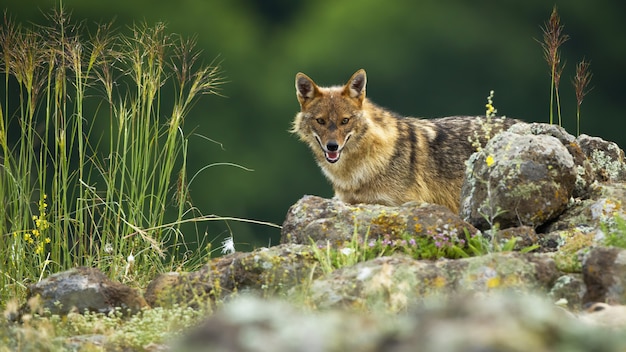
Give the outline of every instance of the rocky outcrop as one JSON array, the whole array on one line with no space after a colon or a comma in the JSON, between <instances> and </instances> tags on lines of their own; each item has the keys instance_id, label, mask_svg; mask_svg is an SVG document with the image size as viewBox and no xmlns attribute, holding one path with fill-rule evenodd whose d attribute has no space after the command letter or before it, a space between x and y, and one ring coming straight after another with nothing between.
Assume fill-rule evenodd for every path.
<instances>
[{"instance_id":1,"label":"rocky outcrop","mask_svg":"<svg viewBox=\"0 0 626 352\"><path fill-rule=\"evenodd\" d=\"M282 228L280 245L212 259L198 271L160 274L146 289L144 297L151 307L188 306L226 306L183 340L175 350L195 350L210 341L215 350L250 350L251 344L270 346L273 351L292 350L310 346L312 350L410 351L419 346L423 351L500 350L567 350L569 345L584 350L624 350L626 335L608 336L606 327L619 328L626 326L626 319L620 318L626 307L626 250L608 245L626 246L626 213L626 168L623 151L615 144L585 135L575 138L556 125L518 124L494 138L468 161L460 216L439 205L410 203L397 207L359 204L351 205L335 200L306 195L290 208ZM46 307L62 315L70 309L106 312L121 306L136 311L146 303L126 286L108 281L101 273L83 267L53 276L31 287L31 294L42 298ZM389 251L365 258L363 254L370 243L397 246L408 239L422 240L420 246L439 245L437 241L451 241L466 257L469 252L476 257L452 259L436 255L427 260ZM277 295L322 312L315 315L304 313L289 304L273 300ZM355 314L351 311L406 313L389 321L374 315ZM351 256L353 263L334 270L333 262ZM471 239L486 239L479 251L470 246ZM515 247L503 246L514 239ZM553 305L558 301L567 311ZM270 299L263 301L248 295Z\"/></svg>"}]
</instances>

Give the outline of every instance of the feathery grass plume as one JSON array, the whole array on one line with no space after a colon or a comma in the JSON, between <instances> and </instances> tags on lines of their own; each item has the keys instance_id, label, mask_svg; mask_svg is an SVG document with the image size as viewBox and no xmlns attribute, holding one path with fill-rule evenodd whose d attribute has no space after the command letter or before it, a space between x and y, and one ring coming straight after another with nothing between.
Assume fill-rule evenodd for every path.
<instances>
[{"instance_id":1,"label":"feathery grass plume","mask_svg":"<svg viewBox=\"0 0 626 352\"><path fill-rule=\"evenodd\" d=\"M548 21L541 27L543 34L543 42L540 43L544 51L544 57L550 68L551 83L550 104L550 124L553 124L554 120L553 116L554 110L554 106L555 100L557 106L558 124L562 125L559 92L559 86L561 74L565 65L561 65L561 58L559 50L560 46L569 39L569 36L563 33L564 26L561 24L556 5L555 5Z\"/></svg>"},{"instance_id":2,"label":"feathery grass plume","mask_svg":"<svg viewBox=\"0 0 626 352\"><path fill-rule=\"evenodd\" d=\"M581 134L580 133L580 108L584 98L587 94L592 88L587 88L591 80L593 75L590 71L590 65L592 64L584 59L576 65L576 73L572 81L575 91L577 103L577 111L576 115L577 119L577 135Z\"/></svg>"}]
</instances>

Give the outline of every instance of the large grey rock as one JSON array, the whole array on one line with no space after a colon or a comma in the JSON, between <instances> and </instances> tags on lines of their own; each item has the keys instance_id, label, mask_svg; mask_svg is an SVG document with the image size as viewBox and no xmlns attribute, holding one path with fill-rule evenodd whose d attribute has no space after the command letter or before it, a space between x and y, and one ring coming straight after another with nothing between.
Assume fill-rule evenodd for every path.
<instances>
[{"instance_id":1,"label":"large grey rock","mask_svg":"<svg viewBox=\"0 0 626 352\"><path fill-rule=\"evenodd\" d=\"M497 224L502 228L522 226L537 227L555 218L565 210L576 185L578 171L573 157L558 139L548 135L518 134L508 131L496 136L480 151L472 155L469 161L465 180L461 194L461 217L478 228L486 231Z\"/></svg>"},{"instance_id":2,"label":"large grey rock","mask_svg":"<svg viewBox=\"0 0 626 352\"><path fill-rule=\"evenodd\" d=\"M522 135L545 135L553 137L559 140L568 151L572 157L576 166L577 175L575 189L574 187L573 197L582 198L586 197L590 188L596 179L592 166L585 152L578 143L577 139L563 128L557 125L541 123L521 123L513 126L509 129L509 132Z\"/></svg>"},{"instance_id":3,"label":"large grey rock","mask_svg":"<svg viewBox=\"0 0 626 352\"><path fill-rule=\"evenodd\" d=\"M305 196L290 208L282 227L281 238L281 243L312 244L325 245L329 243L333 246L340 246L353 240L355 233L362 241L367 234L367 239L374 239L387 235L393 239L405 234L412 236L431 236L442 231L444 227L448 231L457 233L463 236L466 229L470 235L476 234L476 229L444 206L432 204L407 203L399 207L393 207L371 204L364 204L350 205L334 199L326 199L314 196Z\"/></svg>"}]
</instances>

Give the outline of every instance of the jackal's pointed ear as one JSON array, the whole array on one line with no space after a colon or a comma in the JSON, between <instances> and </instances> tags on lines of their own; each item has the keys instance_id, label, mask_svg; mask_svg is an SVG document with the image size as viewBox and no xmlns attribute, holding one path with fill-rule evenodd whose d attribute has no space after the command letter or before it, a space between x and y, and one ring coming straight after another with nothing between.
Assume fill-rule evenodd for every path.
<instances>
[{"instance_id":1,"label":"jackal's pointed ear","mask_svg":"<svg viewBox=\"0 0 626 352\"><path fill-rule=\"evenodd\" d=\"M364 100L366 93L366 87L367 79L365 69L361 69L354 73L344 88L344 94L348 94L350 97L359 99L361 102Z\"/></svg>"},{"instance_id":2,"label":"jackal's pointed ear","mask_svg":"<svg viewBox=\"0 0 626 352\"><path fill-rule=\"evenodd\" d=\"M308 101L314 98L318 91L318 87L313 80L303 73L299 72L296 76L295 80L295 84L297 96L299 102L302 108Z\"/></svg>"}]
</instances>

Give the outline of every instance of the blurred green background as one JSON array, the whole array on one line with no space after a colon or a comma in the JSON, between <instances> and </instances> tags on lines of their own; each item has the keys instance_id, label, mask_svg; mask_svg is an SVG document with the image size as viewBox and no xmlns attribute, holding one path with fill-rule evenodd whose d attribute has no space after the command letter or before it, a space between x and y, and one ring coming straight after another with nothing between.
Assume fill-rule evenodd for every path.
<instances>
[{"instance_id":1,"label":"blurred green background","mask_svg":"<svg viewBox=\"0 0 626 352\"><path fill-rule=\"evenodd\" d=\"M294 91L294 75L301 70L321 85L342 84L360 67L368 72L368 96L377 103L401 114L428 118L464 114L484 114L486 98L490 90L495 90L495 104L500 114L537 122L548 122L550 78L541 47L536 40L542 37L540 26L549 18L554 2L538 0L516 1L480 0L476 1L352 0L347 1L239 0L113 0L103 1L65 0L64 4L74 20L89 23L115 21L115 27L123 28L132 23L165 21L170 32L197 37L205 64L218 57L228 82L220 92L226 97L208 96L201 98L185 123L185 129L218 140L224 148L200 138L191 138L190 174L211 163L230 161L255 170L250 172L231 167L211 167L199 174L192 185L192 196L195 204L203 213L254 219L281 224L289 207L305 194L332 196L332 190L315 164L307 147L286 131L299 108ZM593 89L582 104L581 132L626 144L626 2L605 0L570 0L557 3L565 31L571 38L561 50L566 64L561 85L562 108L565 128L576 134L576 105L571 81L576 63L584 58L592 61ZM238 249L278 244L279 230L263 226L230 222L198 226L217 242L232 232ZM51 0L3 0L5 9L16 21L44 23L44 16L56 3Z\"/></svg>"}]
</instances>

